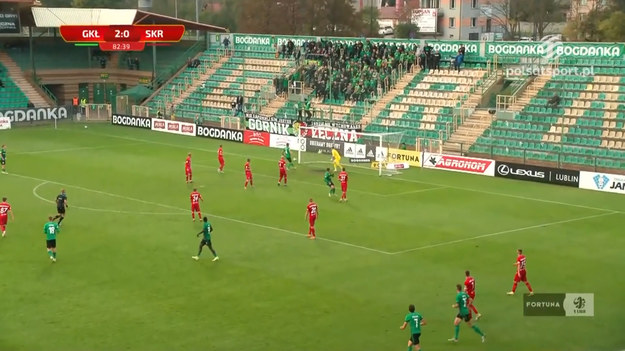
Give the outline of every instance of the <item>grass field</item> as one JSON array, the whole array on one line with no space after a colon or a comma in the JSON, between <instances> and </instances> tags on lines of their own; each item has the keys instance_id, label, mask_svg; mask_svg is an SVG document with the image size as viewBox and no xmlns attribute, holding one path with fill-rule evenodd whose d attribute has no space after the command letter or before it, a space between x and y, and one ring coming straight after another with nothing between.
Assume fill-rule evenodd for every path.
<instances>
[{"instance_id":1,"label":"grass field","mask_svg":"<svg viewBox=\"0 0 625 351\"><path fill-rule=\"evenodd\" d=\"M414 168L394 177L378 177L374 170L350 168L350 201L345 205L328 196L321 177L325 164L302 165L289 174L289 188L276 187L278 150L224 142L226 174L217 174L216 149L221 142L103 125L82 126L64 125L58 130L40 126L0 132L0 142L8 145L8 175L0 175L1 195L8 197L17 219L8 226L8 236L0 241L0 351L37 350L405 350L409 332L398 330L411 302L430 323L423 328L423 350L508 350L617 351L625 348L623 301L625 282L623 197L597 192ZM595 294L595 318L522 317L522 284L516 296L507 296L514 273L515 249L523 248L528 258L528 277L537 292L582 292ZM484 317L477 324L488 334L484 345L477 335L463 324L458 345L446 342L453 332L455 284L461 283L468 268L477 279L477 306ZM213 243L222 260L212 263L206 249L199 263L190 259L197 251L199 224L191 221L188 196L194 185L204 196L202 207L214 224ZM41 226L55 209L52 201L63 186L67 190L70 208L58 239L58 263L48 261ZM320 207L317 241L306 240L305 206L309 197L314 197ZM251 158L257 188L244 191L242 165L246 157ZM187 152L193 152L195 185L185 184L182 164Z\"/></svg>"}]
</instances>

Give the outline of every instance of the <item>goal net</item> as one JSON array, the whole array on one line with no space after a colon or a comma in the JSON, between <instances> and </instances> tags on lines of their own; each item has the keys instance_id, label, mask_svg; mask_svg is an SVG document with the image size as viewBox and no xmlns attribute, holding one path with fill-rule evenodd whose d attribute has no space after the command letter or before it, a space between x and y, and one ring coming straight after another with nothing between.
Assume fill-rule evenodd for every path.
<instances>
[{"instance_id":1,"label":"goal net","mask_svg":"<svg viewBox=\"0 0 625 351\"><path fill-rule=\"evenodd\" d=\"M347 163L353 167L364 167L377 170L379 175L389 175L398 174L401 167L395 167L389 158L389 149L399 149L404 132L380 133L368 133L323 126L300 126L297 140L298 164L327 164L330 168L332 164L332 149L337 150L341 158L341 163L344 167Z\"/></svg>"}]
</instances>

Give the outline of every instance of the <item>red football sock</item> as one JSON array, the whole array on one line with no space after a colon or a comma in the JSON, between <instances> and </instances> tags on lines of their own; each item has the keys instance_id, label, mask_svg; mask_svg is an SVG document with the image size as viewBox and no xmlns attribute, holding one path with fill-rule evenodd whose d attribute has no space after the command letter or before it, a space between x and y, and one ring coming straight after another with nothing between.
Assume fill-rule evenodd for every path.
<instances>
[{"instance_id":1,"label":"red football sock","mask_svg":"<svg viewBox=\"0 0 625 351\"><path fill-rule=\"evenodd\" d=\"M284 183L286 186L287 182L287 178L288 177L284 176Z\"/></svg>"},{"instance_id":2,"label":"red football sock","mask_svg":"<svg viewBox=\"0 0 625 351\"><path fill-rule=\"evenodd\" d=\"M192 218L195 219L195 214L192 210Z\"/></svg>"},{"instance_id":3,"label":"red football sock","mask_svg":"<svg viewBox=\"0 0 625 351\"><path fill-rule=\"evenodd\" d=\"M472 311L476 314L480 314L479 313L475 306L473 305L470 306L470 307Z\"/></svg>"},{"instance_id":4,"label":"red football sock","mask_svg":"<svg viewBox=\"0 0 625 351\"><path fill-rule=\"evenodd\" d=\"M532 288L529 282L525 282L525 284L530 292L533 292Z\"/></svg>"},{"instance_id":5,"label":"red football sock","mask_svg":"<svg viewBox=\"0 0 625 351\"><path fill-rule=\"evenodd\" d=\"M517 288L517 284L519 283L515 282L514 283L511 291L514 292L515 292L516 288Z\"/></svg>"}]
</instances>

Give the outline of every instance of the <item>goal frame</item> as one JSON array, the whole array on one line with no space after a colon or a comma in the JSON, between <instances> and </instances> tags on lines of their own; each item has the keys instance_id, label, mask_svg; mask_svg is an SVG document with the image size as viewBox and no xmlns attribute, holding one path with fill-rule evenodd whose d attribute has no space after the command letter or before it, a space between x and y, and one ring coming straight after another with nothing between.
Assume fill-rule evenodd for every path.
<instances>
[{"instance_id":1,"label":"goal frame","mask_svg":"<svg viewBox=\"0 0 625 351\"><path fill-rule=\"evenodd\" d=\"M302 147L298 146L306 143L306 139L313 139L305 137L308 135L307 131L317 130L334 133L338 132L343 133L356 133L359 140L364 138L376 139L373 144L376 147L374 160L377 164L378 176L386 175L390 176L399 172L393 170L387 171L386 166L389 162L389 154L388 149L393 148L398 149L405 132L393 132L375 133L361 132L326 126L300 126L298 131L297 140L297 153L298 155L297 160L298 164L302 164ZM386 150L386 154L380 155L378 153L378 148L381 150ZM394 137L398 138L397 141L389 141L384 139ZM341 157L345 157L340 149ZM344 140L336 139L337 141L345 142ZM396 145L389 145L392 143L396 143Z\"/></svg>"}]
</instances>

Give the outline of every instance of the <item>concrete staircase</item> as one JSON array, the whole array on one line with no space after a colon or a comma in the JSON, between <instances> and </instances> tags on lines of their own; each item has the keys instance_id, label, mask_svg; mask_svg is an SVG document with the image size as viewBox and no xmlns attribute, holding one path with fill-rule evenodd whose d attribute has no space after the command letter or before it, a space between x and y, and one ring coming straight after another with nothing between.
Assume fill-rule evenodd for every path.
<instances>
[{"instance_id":1,"label":"concrete staircase","mask_svg":"<svg viewBox=\"0 0 625 351\"><path fill-rule=\"evenodd\" d=\"M372 122L386 107L393 99L404 92L404 90L420 71L415 70L414 72L405 74L396 84L395 87L381 97L371 108L368 115L363 117L361 121L363 128Z\"/></svg>"},{"instance_id":2,"label":"concrete staircase","mask_svg":"<svg viewBox=\"0 0 625 351\"><path fill-rule=\"evenodd\" d=\"M228 56L223 56L203 73L199 75L199 78L194 80L192 84L186 88L184 92L179 96L174 99L173 104L175 106L179 105L195 91L213 75L216 71L222 67L222 65L228 61L230 57Z\"/></svg>"},{"instance_id":3,"label":"concrete staircase","mask_svg":"<svg viewBox=\"0 0 625 351\"><path fill-rule=\"evenodd\" d=\"M447 154L460 155L467 152L470 146L483 134L485 130L491 126L494 116L489 113L487 109L477 109L482 99L482 92L477 90L472 94L462 103L462 108L466 110L473 111L443 145L443 152ZM484 89L487 90L497 81L497 75L493 74L483 82Z\"/></svg>"},{"instance_id":4,"label":"concrete staircase","mask_svg":"<svg viewBox=\"0 0 625 351\"><path fill-rule=\"evenodd\" d=\"M486 129L490 127L494 118L493 115L489 114L488 109L479 109L474 111L445 143L443 146L443 151L445 154L458 155L466 153L471 145L483 134Z\"/></svg>"},{"instance_id":5,"label":"concrete staircase","mask_svg":"<svg viewBox=\"0 0 625 351\"><path fill-rule=\"evenodd\" d=\"M285 105L288 100L285 97L281 96L277 96L277 97L273 99L266 105L262 107L259 114L263 116L273 116Z\"/></svg>"},{"instance_id":6,"label":"concrete staircase","mask_svg":"<svg viewBox=\"0 0 625 351\"><path fill-rule=\"evenodd\" d=\"M6 67L8 75L21 90L35 107L52 107L56 103L47 95L41 89L32 79L27 78L22 70L6 52L0 52L0 62Z\"/></svg>"},{"instance_id":7,"label":"concrete staircase","mask_svg":"<svg viewBox=\"0 0 625 351\"><path fill-rule=\"evenodd\" d=\"M508 108L509 111L520 112L524 107L530 103L531 99L535 97L541 89L543 89L547 82L551 79L550 75L544 74L546 75L537 76L516 99Z\"/></svg>"}]
</instances>

